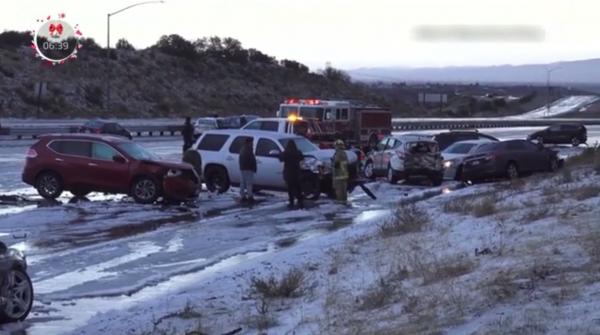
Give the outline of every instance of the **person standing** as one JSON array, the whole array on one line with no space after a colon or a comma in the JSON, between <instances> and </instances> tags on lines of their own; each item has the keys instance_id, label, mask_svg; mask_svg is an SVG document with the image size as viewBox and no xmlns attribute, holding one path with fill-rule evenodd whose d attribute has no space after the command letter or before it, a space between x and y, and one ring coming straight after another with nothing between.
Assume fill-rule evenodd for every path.
<instances>
[{"instance_id":1,"label":"person standing","mask_svg":"<svg viewBox=\"0 0 600 335\"><path fill-rule=\"evenodd\" d=\"M335 153L333 159L333 163L334 167L333 172L333 187L336 196L336 200L345 204L347 203L347 194L348 172L348 160L347 155L345 151L345 146L343 140L336 140L335 145Z\"/></svg>"},{"instance_id":2,"label":"person standing","mask_svg":"<svg viewBox=\"0 0 600 335\"><path fill-rule=\"evenodd\" d=\"M184 153L189 149L192 147L193 143L194 127L191 123L191 118L186 116L182 131L183 141L184 142L183 147L183 151Z\"/></svg>"},{"instance_id":3,"label":"person standing","mask_svg":"<svg viewBox=\"0 0 600 335\"><path fill-rule=\"evenodd\" d=\"M286 183L288 191L288 198L289 200L288 209L294 209L294 200L296 199L300 209L304 208L303 197L301 189L301 184L300 180L301 176L300 163L304 158L303 154L298 150L294 140L288 140L284 152L280 155L279 159L284 163L283 172L284 179Z\"/></svg>"},{"instance_id":4,"label":"person standing","mask_svg":"<svg viewBox=\"0 0 600 335\"><path fill-rule=\"evenodd\" d=\"M239 155L239 166L241 174L240 193L241 198L241 202L247 202L251 203L254 202L253 193L253 186L254 176L257 170L256 158L253 151L253 141L252 137L248 137L245 141Z\"/></svg>"}]
</instances>

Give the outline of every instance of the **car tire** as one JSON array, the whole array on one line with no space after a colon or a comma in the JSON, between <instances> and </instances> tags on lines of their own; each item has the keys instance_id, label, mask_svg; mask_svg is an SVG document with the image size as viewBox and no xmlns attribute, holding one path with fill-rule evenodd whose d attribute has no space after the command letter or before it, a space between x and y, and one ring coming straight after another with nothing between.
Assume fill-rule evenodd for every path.
<instances>
[{"instance_id":1,"label":"car tire","mask_svg":"<svg viewBox=\"0 0 600 335\"><path fill-rule=\"evenodd\" d=\"M58 174L54 172L49 171L43 172L36 177L35 187L38 191L39 195L46 199L55 199L61 195L63 191L63 184L62 180Z\"/></svg>"},{"instance_id":2,"label":"car tire","mask_svg":"<svg viewBox=\"0 0 600 335\"><path fill-rule=\"evenodd\" d=\"M373 167L373 163L370 159L369 161L367 161L363 169L363 174L365 177L366 178L370 180L374 180L375 179L375 175Z\"/></svg>"},{"instance_id":3,"label":"car tire","mask_svg":"<svg viewBox=\"0 0 600 335\"><path fill-rule=\"evenodd\" d=\"M391 166L388 166L386 177L389 183L392 184L396 184L398 181L398 177L396 173L394 171Z\"/></svg>"},{"instance_id":4,"label":"car tire","mask_svg":"<svg viewBox=\"0 0 600 335\"><path fill-rule=\"evenodd\" d=\"M431 182L434 186L440 186L443 182L443 174L444 173L432 176L429 178Z\"/></svg>"},{"instance_id":5,"label":"car tire","mask_svg":"<svg viewBox=\"0 0 600 335\"><path fill-rule=\"evenodd\" d=\"M576 137L574 137L571 139L571 143L573 147L578 147L581 143L580 139Z\"/></svg>"},{"instance_id":6,"label":"car tire","mask_svg":"<svg viewBox=\"0 0 600 335\"><path fill-rule=\"evenodd\" d=\"M220 194L226 192L230 187L230 181L227 172L224 168L212 166L206 169L205 175L204 177L207 189L212 192L217 192Z\"/></svg>"},{"instance_id":7,"label":"car tire","mask_svg":"<svg viewBox=\"0 0 600 335\"><path fill-rule=\"evenodd\" d=\"M457 168L454 180L458 181L462 181L463 177L462 175L463 173L463 168L462 164L457 167Z\"/></svg>"},{"instance_id":8,"label":"car tire","mask_svg":"<svg viewBox=\"0 0 600 335\"><path fill-rule=\"evenodd\" d=\"M27 317L31 310L33 302L33 288L31 280L26 271L19 268L13 268L7 272L4 279L8 281L8 287L6 287L7 301L5 305L0 310L0 323L5 323L22 321Z\"/></svg>"},{"instance_id":9,"label":"car tire","mask_svg":"<svg viewBox=\"0 0 600 335\"><path fill-rule=\"evenodd\" d=\"M69 191L71 193L76 197L82 198L88 195L91 191L86 189L74 189Z\"/></svg>"},{"instance_id":10,"label":"car tire","mask_svg":"<svg viewBox=\"0 0 600 335\"><path fill-rule=\"evenodd\" d=\"M136 202L142 204L150 204L155 202L161 194L160 184L152 178L146 176L142 176L135 179L131 186L130 193Z\"/></svg>"},{"instance_id":11,"label":"car tire","mask_svg":"<svg viewBox=\"0 0 600 335\"><path fill-rule=\"evenodd\" d=\"M506 171L506 176L510 179L514 179L519 178L520 173L519 172L518 167L515 162L510 162L507 164Z\"/></svg>"},{"instance_id":12,"label":"car tire","mask_svg":"<svg viewBox=\"0 0 600 335\"><path fill-rule=\"evenodd\" d=\"M558 159L552 158L549 163L549 172L554 172L558 170L559 166L559 164Z\"/></svg>"}]
</instances>

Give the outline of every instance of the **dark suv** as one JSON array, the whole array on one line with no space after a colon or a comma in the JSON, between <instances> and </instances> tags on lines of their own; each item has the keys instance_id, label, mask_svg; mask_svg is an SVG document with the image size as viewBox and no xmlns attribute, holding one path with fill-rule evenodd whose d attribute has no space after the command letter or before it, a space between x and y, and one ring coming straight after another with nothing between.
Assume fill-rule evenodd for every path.
<instances>
[{"instance_id":1,"label":"dark suv","mask_svg":"<svg viewBox=\"0 0 600 335\"><path fill-rule=\"evenodd\" d=\"M119 124L115 122L111 122L102 120L90 120L83 125L77 128L75 132L82 133L106 134L122 136L132 140L132 136L129 130L126 129Z\"/></svg>"},{"instance_id":2,"label":"dark suv","mask_svg":"<svg viewBox=\"0 0 600 335\"><path fill-rule=\"evenodd\" d=\"M84 196L93 191L109 193L119 193L130 194L138 203L151 203L161 196L170 199L183 201L196 196L199 188L199 179L191 164L163 161L135 142L114 136L85 134L62 134L60 135L45 135L29 149L22 177L24 182L35 187L43 198L53 199L59 197L65 189L76 196Z\"/></svg>"},{"instance_id":3,"label":"dark suv","mask_svg":"<svg viewBox=\"0 0 600 335\"><path fill-rule=\"evenodd\" d=\"M481 145L474 154L465 158L463 165L462 179L474 181L492 178L506 177L513 179L528 173L544 171L555 171L559 166L559 160L557 156L557 152L525 140L508 140L510 141L494 142Z\"/></svg>"},{"instance_id":4,"label":"dark suv","mask_svg":"<svg viewBox=\"0 0 600 335\"><path fill-rule=\"evenodd\" d=\"M476 130L468 131L470 130L452 130L447 132L439 133L433 136L433 138L438 144L439 150L442 151L454 143L461 141L472 140L487 140L496 142L498 139L490 135L480 133Z\"/></svg>"},{"instance_id":5,"label":"dark suv","mask_svg":"<svg viewBox=\"0 0 600 335\"><path fill-rule=\"evenodd\" d=\"M536 140L540 143L557 144L571 144L578 147L581 143L585 144L587 140L587 131L584 125L580 124L555 124L543 130L530 134L527 139L530 140Z\"/></svg>"}]
</instances>

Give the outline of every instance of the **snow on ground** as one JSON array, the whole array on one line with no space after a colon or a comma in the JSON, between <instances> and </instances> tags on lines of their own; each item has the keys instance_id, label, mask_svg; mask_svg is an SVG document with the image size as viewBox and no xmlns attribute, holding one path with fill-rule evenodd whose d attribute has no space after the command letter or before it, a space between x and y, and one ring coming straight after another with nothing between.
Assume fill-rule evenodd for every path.
<instances>
[{"instance_id":1,"label":"snow on ground","mask_svg":"<svg viewBox=\"0 0 600 335\"><path fill-rule=\"evenodd\" d=\"M593 95L582 95L578 96L569 96L550 103L550 109L548 110L546 106L541 107L523 114L514 116L506 117L508 119L530 119L559 116L559 115L575 111L578 111L599 100L600 97Z\"/></svg>"},{"instance_id":2,"label":"snow on ground","mask_svg":"<svg viewBox=\"0 0 600 335\"><path fill-rule=\"evenodd\" d=\"M598 265L600 261L600 229L598 218L600 214L600 176L588 167L556 173L536 175L521 181L481 184L457 190L447 190L434 198L412 197L417 207L395 205L389 197L385 203L393 205L382 208L365 208L352 216L351 221L328 234L320 234L277 250L271 250L189 280L187 285L161 296L131 304L126 308L97 315L73 334L148 334L155 333L182 334L197 329L207 334L221 334L241 328L240 334L349 334L378 333L515 334L595 334L600 332L600 309L596 303L600 291ZM267 279L273 275L275 283L292 269L298 269L304 278L299 289L288 298L270 297L256 292L253 279ZM385 230L381 225L403 223Z\"/></svg>"}]
</instances>

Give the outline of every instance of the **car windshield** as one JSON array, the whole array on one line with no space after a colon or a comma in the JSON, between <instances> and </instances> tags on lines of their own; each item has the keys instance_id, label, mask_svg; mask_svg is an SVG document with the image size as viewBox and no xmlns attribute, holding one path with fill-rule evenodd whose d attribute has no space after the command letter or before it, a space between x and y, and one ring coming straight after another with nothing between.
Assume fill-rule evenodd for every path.
<instances>
[{"instance_id":1,"label":"car windshield","mask_svg":"<svg viewBox=\"0 0 600 335\"><path fill-rule=\"evenodd\" d=\"M290 140L294 141L299 151L301 151L303 154L306 153L314 151L319 150L317 146L316 146L308 140L304 138L288 138L284 139L280 139L279 141L284 148L285 148L287 144Z\"/></svg>"},{"instance_id":2,"label":"car windshield","mask_svg":"<svg viewBox=\"0 0 600 335\"><path fill-rule=\"evenodd\" d=\"M477 145L476 143L462 143L458 142L450 146L443 151L444 153L453 154L467 154L473 147Z\"/></svg>"},{"instance_id":3,"label":"car windshield","mask_svg":"<svg viewBox=\"0 0 600 335\"><path fill-rule=\"evenodd\" d=\"M138 160L159 160L159 157L136 143L130 142L126 143L122 143L117 146L124 151L130 156Z\"/></svg>"}]
</instances>

